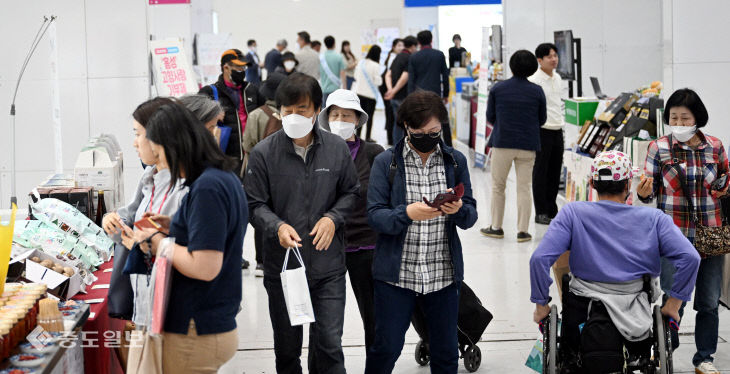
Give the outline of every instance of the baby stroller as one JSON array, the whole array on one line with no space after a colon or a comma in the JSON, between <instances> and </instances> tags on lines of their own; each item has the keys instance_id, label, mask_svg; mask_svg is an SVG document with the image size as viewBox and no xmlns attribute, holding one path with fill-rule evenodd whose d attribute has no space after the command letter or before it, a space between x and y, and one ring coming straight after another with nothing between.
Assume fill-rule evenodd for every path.
<instances>
[{"instance_id":1,"label":"baby stroller","mask_svg":"<svg viewBox=\"0 0 730 374\"><path fill-rule=\"evenodd\" d=\"M623 373L631 373L638 371L642 373L653 374L657 373L666 374L673 373L671 339L669 328L678 329L678 325L673 319L664 317L659 306L655 305L653 309L653 326L651 336L642 342L636 343L624 342L623 370L616 371ZM552 374L582 373L587 372L580 353L567 349L565 332L566 324L564 320L559 334L558 327L561 321L556 306L552 305L548 316L540 325L540 329L543 335L543 373ZM566 274L563 278L563 301L563 318L566 318L565 312L575 300L566 300L573 296L569 295L570 276ZM650 281L650 276L644 276L644 290L652 301ZM647 347L647 349L637 349L633 353L630 345ZM599 302L593 301L593 307L605 307ZM565 344L561 348L561 339ZM589 320L595 315L591 313Z\"/></svg>"},{"instance_id":2,"label":"baby stroller","mask_svg":"<svg viewBox=\"0 0 730 374\"><path fill-rule=\"evenodd\" d=\"M470 372L475 372L480 366L482 359L481 351L477 344L486 328L493 318L492 314L482 306L481 302L475 293L462 281L460 293L457 327L458 341L460 354L464 361L465 368ZM430 361L430 355L428 343L429 339L425 319L425 315L417 303L412 318L412 324L420 338L415 351L415 361L422 366L428 365Z\"/></svg>"}]
</instances>

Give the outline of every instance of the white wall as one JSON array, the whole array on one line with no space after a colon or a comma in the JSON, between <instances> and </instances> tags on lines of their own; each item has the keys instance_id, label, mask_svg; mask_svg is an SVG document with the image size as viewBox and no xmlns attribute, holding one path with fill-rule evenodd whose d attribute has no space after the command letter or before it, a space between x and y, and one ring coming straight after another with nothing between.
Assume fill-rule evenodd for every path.
<instances>
[{"instance_id":1,"label":"white wall","mask_svg":"<svg viewBox=\"0 0 730 374\"><path fill-rule=\"evenodd\" d=\"M505 61L509 61L511 54L520 49L527 49L534 52L537 45L543 42L554 42L553 31L572 29L574 37L582 40L583 96L593 96L593 90L589 80L590 76L598 76L603 91L609 95L618 95L621 91L632 90L655 80L661 80L663 75L662 64L662 7L661 0L515 0L503 0L505 20L504 31Z\"/></svg>"},{"instance_id":2,"label":"white wall","mask_svg":"<svg viewBox=\"0 0 730 374\"><path fill-rule=\"evenodd\" d=\"M263 3L235 0L213 0L213 8L219 16L219 33L232 33L235 47L245 51L247 39L256 39L258 46L258 53L261 58L275 46L276 40L283 38L288 41L290 50L296 50L297 31L309 31L313 40L322 42L326 35L334 35L339 50L341 41L349 39L353 51L361 51L361 31L386 24L393 26L391 21L399 19L403 5L403 1L393 0L371 0L367 1L353 0L303 0L299 1L285 0L269 0Z\"/></svg>"},{"instance_id":3,"label":"white wall","mask_svg":"<svg viewBox=\"0 0 730 374\"><path fill-rule=\"evenodd\" d=\"M730 2L705 0L700 1L680 0L664 0L665 45L664 64L665 98L676 89L688 87L697 91L709 111L709 120L706 130L709 134L719 137L727 149L730 139L730 129L727 124L730 117L730 107L728 103L728 87L730 87L730 53L726 33L730 10Z\"/></svg>"},{"instance_id":4,"label":"white wall","mask_svg":"<svg viewBox=\"0 0 730 374\"><path fill-rule=\"evenodd\" d=\"M57 15L58 61L63 148L63 172L72 174L77 154L90 137L104 133L114 134L123 147L125 170L125 191L128 197L133 193L142 170L132 144L131 114L134 108L149 97L147 0L122 1L106 0L85 1L81 0L36 0L29 2L16 2L5 6L0 15L3 36L0 40L0 50L4 51L0 64L0 125L4 136L0 136L0 149L4 150L6 156L0 158L0 207L8 208L10 192L10 119L8 113L14 87L24 57L44 15ZM21 207L25 206L27 193L54 171L54 154L51 109L50 50L47 34L38 48L25 73L16 101L17 113L17 192ZM155 6L154 16L150 23L158 35L189 38L191 34L190 6L166 6Z\"/></svg>"}]
</instances>

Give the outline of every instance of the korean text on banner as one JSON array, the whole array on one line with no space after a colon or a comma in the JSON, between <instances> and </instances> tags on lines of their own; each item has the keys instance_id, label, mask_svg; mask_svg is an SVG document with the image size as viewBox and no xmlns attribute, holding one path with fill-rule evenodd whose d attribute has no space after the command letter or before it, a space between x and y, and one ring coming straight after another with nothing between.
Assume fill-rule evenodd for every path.
<instances>
[{"instance_id":1,"label":"korean text on banner","mask_svg":"<svg viewBox=\"0 0 730 374\"><path fill-rule=\"evenodd\" d=\"M287 309L291 325L294 326L315 322L314 314L310 296L304 263L298 248L288 248L284 261L281 277L281 281ZM287 270L289 254L293 252L296 259L301 264L300 268Z\"/></svg>"},{"instance_id":2,"label":"korean text on banner","mask_svg":"<svg viewBox=\"0 0 730 374\"><path fill-rule=\"evenodd\" d=\"M161 40L150 41L150 49L155 79L154 78L158 96L169 96L178 97L188 93L197 93L198 89L195 77L190 67L181 41L177 39L165 39Z\"/></svg>"},{"instance_id":3,"label":"korean text on banner","mask_svg":"<svg viewBox=\"0 0 730 374\"><path fill-rule=\"evenodd\" d=\"M17 208L16 204L12 204L12 211L9 223L5 225L0 224L0 294L4 293L4 288L8 270L13 239L14 228L16 216Z\"/></svg>"}]
</instances>

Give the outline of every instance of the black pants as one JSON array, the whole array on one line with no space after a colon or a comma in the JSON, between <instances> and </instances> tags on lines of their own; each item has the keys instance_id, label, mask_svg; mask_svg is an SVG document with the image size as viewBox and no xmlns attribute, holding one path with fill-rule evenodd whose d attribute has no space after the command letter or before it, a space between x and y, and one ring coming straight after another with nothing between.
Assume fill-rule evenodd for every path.
<instances>
[{"instance_id":1,"label":"black pants","mask_svg":"<svg viewBox=\"0 0 730 374\"><path fill-rule=\"evenodd\" d=\"M433 374L452 374L458 371L459 352L458 347L457 329L459 294L461 283L455 282L443 289L426 294L418 294L414 291L398 287L382 281L375 281L376 342L366 358L365 374L373 374L392 373L395 364L402 352L406 332L409 328L415 305L419 303L425 315L426 326L429 333L429 345L431 357L430 368Z\"/></svg>"},{"instance_id":2,"label":"black pants","mask_svg":"<svg viewBox=\"0 0 730 374\"><path fill-rule=\"evenodd\" d=\"M370 350L375 340L375 322L374 299L374 290L372 273L373 257L374 255L373 250L363 250L355 252L348 252L346 255L346 266L348 270L350 281L358 306L363 323L365 334L365 339L366 353Z\"/></svg>"},{"instance_id":3,"label":"black pants","mask_svg":"<svg viewBox=\"0 0 730 374\"><path fill-rule=\"evenodd\" d=\"M366 125L367 127L365 140L371 139L373 118L374 113L377 101L375 99L371 99L363 96L358 95L361 105L362 109L366 112L368 116L368 120ZM362 127L359 127L356 131L358 137L361 137Z\"/></svg>"},{"instance_id":4,"label":"black pants","mask_svg":"<svg viewBox=\"0 0 730 374\"><path fill-rule=\"evenodd\" d=\"M309 373L321 373L334 374L345 373L344 358L341 342L343 331L346 288L345 274L341 274L322 279L308 279L308 285L316 322L310 324L308 365ZM274 335L274 345L276 368L276 372L282 374L302 374L302 369L300 359L303 340L303 326L291 326L286 306L280 278L264 277L264 284L269 300L269 312Z\"/></svg>"},{"instance_id":5,"label":"black pants","mask_svg":"<svg viewBox=\"0 0 730 374\"><path fill-rule=\"evenodd\" d=\"M536 212L536 215L547 215L552 218L556 216L558 211L556 200L558 193L563 160L564 144L563 134L562 130L550 130L540 129L541 151L537 152L535 163L533 170L533 199Z\"/></svg>"},{"instance_id":6,"label":"black pants","mask_svg":"<svg viewBox=\"0 0 730 374\"><path fill-rule=\"evenodd\" d=\"M394 115L390 100L384 100L384 107L386 119L385 127L387 135L387 145L393 145L393 139L392 130L395 125L395 115Z\"/></svg>"},{"instance_id":7,"label":"black pants","mask_svg":"<svg viewBox=\"0 0 730 374\"><path fill-rule=\"evenodd\" d=\"M263 241L264 241L263 237L264 235L262 230L258 230L254 229L255 251L255 258L257 265L259 264L263 264Z\"/></svg>"}]
</instances>

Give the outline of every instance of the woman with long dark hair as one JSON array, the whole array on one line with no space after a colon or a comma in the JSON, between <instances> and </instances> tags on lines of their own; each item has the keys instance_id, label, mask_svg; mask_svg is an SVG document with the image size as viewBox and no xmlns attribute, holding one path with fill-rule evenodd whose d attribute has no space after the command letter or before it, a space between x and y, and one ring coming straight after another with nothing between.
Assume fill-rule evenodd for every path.
<instances>
[{"instance_id":1,"label":"woman with long dark hair","mask_svg":"<svg viewBox=\"0 0 730 374\"><path fill-rule=\"evenodd\" d=\"M351 51L350 42L346 40L341 43L341 53L346 62L346 70L345 68L347 83L346 88L351 89L352 85L355 80L355 68L358 63L357 59Z\"/></svg>"},{"instance_id":2,"label":"woman with long dark hair","mask_svg":"<svg viewBox=\"0 0 730 374\"><path fill-rule=\"evenodd\" d=\"M376 142L371 138L373 117L379 93L378 87L382 84L382 78L380 74L381 69L379 64L381 52L381 48L377 45L373 45L368 52L365 59L359 63L356 69L356 83L354 89L358 96L362 107L368 115L367 129L365 139L369 142ZM362 127L357 129L357 136L360 137Z\"/></svg>"},{"instance_id":3,"label":"woman with long dark hair","mask_svg":"<svg viewBox=\"0 0 730 374\"><path fill-rule=\"evenodd\" d=\"M393 40L391 49L385 61L385 69L381 75L383 82L379 87L380 93L384 97L388 89L385 83L385 76L390 68L397 55L403 50L404 46L403 40L399 38ZM387 135L387 144L392 146L393 142L392 130L395 122L395 115L392 108L390 100L384 100L384 108L386 119L385 127Z\"/></svg>"},{"instance_id":4,"label":"woman with long dark hair","mask_svg":"<svg viewBox=\"0 0 730 374\"><path fill-rule=\"evenodd\" d=\"M189 191L175 217L150 215L175 241L173 245L173 269L168 308L164 326L163 367L165 372L188 373L214 373L236 354L238 338L235 319L241 300L241 257L248 212L246 198L239 180L233 171L235 162L223 154L212 136L192 113L180 104L172 103L160 107L149 121L147 132L154 153L167 160L171 173L171 183L184 179ZM140 241L140 250L155 252L164 235L153 229L146 229L146 239Z\"/></svg>"},{"instance_id":5,"label":"woman with long dark hair","mask_svg":"<svg viewBox=\"0 0 730 374\"><path fill-rule=\"evenodd\" d=\"M140 232L132 226L148 212L169 215L175 214L188 189L180 181L171 184L171 175L168 163L153 152L150 142L146 137L146 130L150 119L161 106L173 103L172 99L158 97L141 103L132 114L134 137L133 145L141 161L147 165L138 184L134 197L128 204L104 216L102 226L106 233L116 239L119 244L115 248L115 264L110 284L109 312L112 317L133 321L137 329L142 330L149 325L149 300L150 287L149 274L150 268L132 270L135 257L131 257L131 263L127 267L127 259L132 251L139 251L134 246L135 238Z\"/></svg>"}]
</instances>

